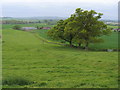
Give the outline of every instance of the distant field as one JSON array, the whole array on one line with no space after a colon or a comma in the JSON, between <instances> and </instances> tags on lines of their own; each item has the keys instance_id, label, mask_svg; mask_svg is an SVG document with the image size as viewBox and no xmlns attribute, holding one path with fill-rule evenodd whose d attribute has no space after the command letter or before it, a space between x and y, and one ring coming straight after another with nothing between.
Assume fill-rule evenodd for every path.
<instances>
[{"instance_id":1,"label":"distant field","mask_svg":"<svg viewBox=\"0 0 120 90\"><path fill-rule=\"evenodd\" d=\"M44 26L48 27L52 27L54 25L47 25L43 23L42 24L40 23L36 23L32 24L5 24L7 25L3 24L2 27L4 29L9 29L14 27L12 26L19 25L22 27L38 27L36 26L43 27L41 26L45 27Z\"/></svg>"},{"instance_id":2,"label":"distant field","mask_svg":"<svg viewBox=\"0 0 120 90\"><path fill-rule=\"evenodd\" d=\"M4 25L3 34L3 63L2 61L3 67L3 87L6 88L21 88L25 87L44 88L117 88L118 86L118 57L118 53L116 52L112 52L86 51L75 48L71 48L55 44L47 43L42 40L43 37L46 38L46 31L40 30L38 36L38 33L32 33L16 30L11 29ZM117 35L116 33L113 33L111 37L111 38ZM39 38L35 37L36 34ZM11 27L10 24L9 27Z\"/></svg>"},{"instance_id":3,"label":"distant field","mask_svg":"<svg viewBox=\"0 0 120 90\"><path fill-rule=\"evenodd\" d=\"M114 28L114 29L118 28L118 26L114 26L108 25L109 28Z\"/></svg>"}]
</instances>

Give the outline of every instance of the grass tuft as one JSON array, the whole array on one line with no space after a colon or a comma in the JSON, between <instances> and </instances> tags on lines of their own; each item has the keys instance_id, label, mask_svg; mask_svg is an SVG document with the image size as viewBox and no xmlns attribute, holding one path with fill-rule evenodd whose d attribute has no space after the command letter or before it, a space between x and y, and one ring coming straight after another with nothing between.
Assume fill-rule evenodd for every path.
<instances>
[{"instance_id":1,"label":"grass tuft","mask_svg":"<svg viewBox=\"0 0 120 90\"><path fill-rule=\"evenodd\" d=\"M39 87L46 86L48 84L45 82L40 82L42 83L38 84Z\"/></svg>"},{"instance_id":2,"label":"grass tuft","mask_svg":"<svg viewBox=\"0 0 120 90\"><path fill-rule=\"evenodd\" d=\"M23 77L5 77L7 78L3 78L2 84L5 85L22 85L20 86L24 85L28 85L33 84L33 82Z\"/></svg>"}]
</instances>

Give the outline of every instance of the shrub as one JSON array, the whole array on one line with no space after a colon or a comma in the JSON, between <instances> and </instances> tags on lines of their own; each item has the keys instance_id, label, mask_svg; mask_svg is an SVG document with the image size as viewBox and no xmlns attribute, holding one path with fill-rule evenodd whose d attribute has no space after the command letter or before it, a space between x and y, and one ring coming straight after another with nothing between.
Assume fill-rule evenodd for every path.
<instances>
[{"instance_id":1,"label":"shrub","mask_svg":"<svg viewBox=\"0 0 120 90\"><path fill-rule=\"evenodd\" d=\"M45 82L40 82L42 83L38 84L39 87L46 86L48 84Z\"/></svg>"},{"instance_id":2,"label":"shrub","mask_svg":"<svg viewBox=\"0 0 120 90\"><path fill-rule=\"evenodd\" d=\"M13 26L13 29L20 30L22 28L18 25Z\"/></svg>"}]
</instances>

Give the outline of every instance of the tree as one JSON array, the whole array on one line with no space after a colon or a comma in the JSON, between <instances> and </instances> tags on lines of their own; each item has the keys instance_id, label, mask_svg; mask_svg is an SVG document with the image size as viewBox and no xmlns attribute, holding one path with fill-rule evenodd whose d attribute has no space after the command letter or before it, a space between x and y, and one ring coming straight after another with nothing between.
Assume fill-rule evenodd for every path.
<instances>
[{"instance_id":1,"label":"tree","mask_svg":"<svg viewBox=\"0 0 120 90\"><path fill-rule=\"evenodd\" d=\"M48 24L48 20L44 20L44 23L47 24Z\"/></svg>"},{"instance_id":2,"label":"tree","mask_svg":"<svg viewBox=\"0 0 120 90\"><path fill-rule=\"evenodd\" d=\"M88 49L89 43L95 43L102 42L103 40L99 38L99 37L103 35L107 35L109 34L111 30L106 27L108 26L101 21L99 21L99 20L103 14L102 13L98 13L93 10L87 11L86 9L85 11L79 8L77 9L76 10L76 11L74 15L74 18L76 22L77 25L78 23L78 34L76 34L78 40L80 40L79 42L83 43L84 45L85 43L85 49Z\"/></svg>"},{"instance_id":3,"label":"tree","mask_svg":"<svg viewBox=\"0 0 120 90\"><path fill-rule=\"evenodd\" d=\"M67 42L69 42L70 46L73 46L73 44L77 43L79 47L84 46L85 49L87 50L90 43L98 43L103 41L100 37L103 35L108 35L111 31L111 30L107 28L107 25L103 23L103 22L99 20L103 14L102 13L98 13L93 10L87 11L89 10L84 10L80 8L77 8L74 14L71 15L71 17L65 20L60 20L57 24L57 25L53 27L49 32L48 30L48 35L54 39L58 39L63 40Z\"/></svg>"},{"instance_id":4,"label":"tree","mask_svg":"<svg viewBox=\"0 0 120 90\"><path fill-rule=\"evenodd\" d=\"M20 30L22 28L18 25L13 26L13 29Z\"/></svg>"}]
</instances>

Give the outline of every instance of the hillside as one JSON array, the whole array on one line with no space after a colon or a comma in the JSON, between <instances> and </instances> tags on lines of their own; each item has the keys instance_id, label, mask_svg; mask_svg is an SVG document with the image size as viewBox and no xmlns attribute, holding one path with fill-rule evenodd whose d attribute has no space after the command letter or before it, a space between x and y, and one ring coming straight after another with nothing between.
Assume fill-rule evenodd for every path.
<instances>
[{"instance_id":1,"label":"hillside","mask_svg":"<svg viewBox=\"0 0 120 90\"><path fill-rule=\"evenodd\" d=\"M76 48L71 48L55 44L43 42L41 36L37 34L39 38L35 37L33 33L15 30L8 28L10 29L5 28L7 29L3 29L3 86L4 88L9 87L14 87L18 88L22 87L26 87L55 88L107 88L117 88L118 86L117 78L118 74L118 53L116 52L104 52L86 51L80 50Z\"/></svg>"}]
</instances>

